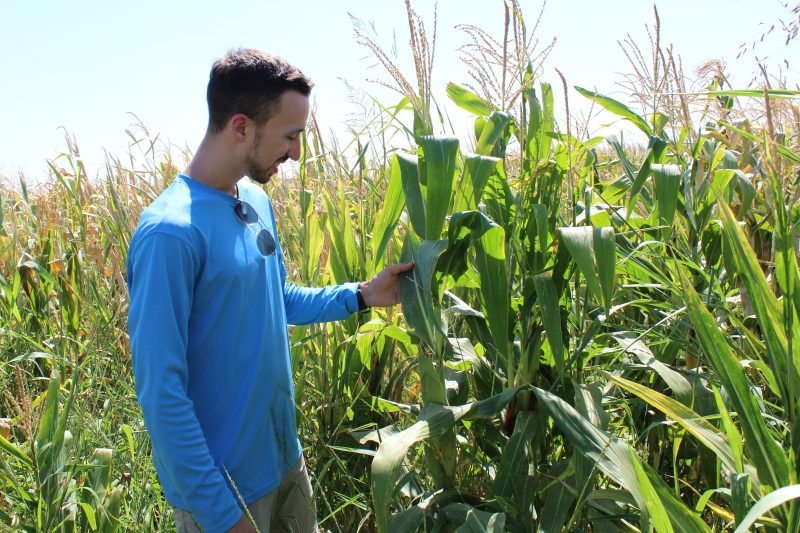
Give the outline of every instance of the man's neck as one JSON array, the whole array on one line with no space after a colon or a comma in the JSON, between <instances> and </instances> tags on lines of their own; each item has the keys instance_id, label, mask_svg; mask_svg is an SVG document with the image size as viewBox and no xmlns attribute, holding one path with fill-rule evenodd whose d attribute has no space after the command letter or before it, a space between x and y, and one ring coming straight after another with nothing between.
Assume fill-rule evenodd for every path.
<instances>
[{"instance_id":1,"label":"man's neck","mask_svg":"<svg viewBox=\"0 0 800 533\"><path fill-rule=\"evenodd\" d=\"M223 142L219 139L207 134L202 141L191 161L185 170L184 174L204 184L233 196L236 190L236 184L244 175L241 169L236 168L231 158L231 151L229 147L225 147Z\"/></svg>"}]
</instances>

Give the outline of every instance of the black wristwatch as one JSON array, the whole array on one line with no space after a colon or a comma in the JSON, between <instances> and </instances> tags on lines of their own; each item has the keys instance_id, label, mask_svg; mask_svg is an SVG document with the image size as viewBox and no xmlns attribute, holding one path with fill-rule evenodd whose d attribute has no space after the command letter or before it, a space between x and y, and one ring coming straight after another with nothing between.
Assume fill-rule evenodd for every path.
<instances>
[{"instance_id":1,"label":"black wristwatch","mask_svg":"<svg viewBox=\"0 0 800 533\"><path fill-rule=\"evenodd\" d=\"M358 312L363 312L369 309L369 306L367 306L364 300L361 287L359 287L356 292L358 305Z\"/></svg>"}]
</instances>

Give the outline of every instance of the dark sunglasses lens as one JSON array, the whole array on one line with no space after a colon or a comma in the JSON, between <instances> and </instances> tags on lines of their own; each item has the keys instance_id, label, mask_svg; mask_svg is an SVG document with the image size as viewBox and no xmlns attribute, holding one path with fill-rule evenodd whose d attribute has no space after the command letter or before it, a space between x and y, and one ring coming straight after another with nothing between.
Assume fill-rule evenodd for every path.
<instances>
[{"instance_id":1,"label":"dark sunglasses lens","mask_svg":"<svg viewBox=\"0 0 800 533\"><path fill-rule=\"evenodd\" d=\"M262 255L267 256L274 254L276 250L275 242L273 237L269 231L263 228L257 235L257 245L259 250Z\"/></svg>"},{"instance_id":2,"label":"dark sunglasses lens","mask_svg":"<svg viewBox=\"0 0 800 533\"><path fill-rule=\"evenodd\" d=\"M247 203L243 201L239 201L236 205L234 209L237 217L246 223L251 224L257 222L259 218L257 213L254 208Z\"/></svg>"}]
</instances>

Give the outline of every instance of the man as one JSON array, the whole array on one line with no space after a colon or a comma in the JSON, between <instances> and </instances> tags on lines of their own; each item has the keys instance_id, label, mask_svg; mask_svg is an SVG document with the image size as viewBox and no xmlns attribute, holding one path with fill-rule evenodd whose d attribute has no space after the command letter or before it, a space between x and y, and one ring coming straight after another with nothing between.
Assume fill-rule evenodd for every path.
<instances>
[{"instance_id":1,"label":"man","mask_svg":"<svg viewBox=\"0 0 800 533\"><path fill-rule=\"evenodd\" d=\"M244 503L261 531L317 531L310 485L297 436L287 324L307 324L341 319L367 307L396 305L399 299L399 277L413 267L412 263L388 267L369 281L316 289L298 287L287 281L271 201L260 187L240 179L245 175L259 183L266 184L282 162L301 157L300 136L307 124L311 81L284 60L257 50L233 50L213 65L208 86L209 128L187 169L144 211L130 245L127 277L130 293L129 325L136 390L153 447L154 460L166 499L174 506L177 531L256 531L240 504Z\"/></svg>"}]
</instances>

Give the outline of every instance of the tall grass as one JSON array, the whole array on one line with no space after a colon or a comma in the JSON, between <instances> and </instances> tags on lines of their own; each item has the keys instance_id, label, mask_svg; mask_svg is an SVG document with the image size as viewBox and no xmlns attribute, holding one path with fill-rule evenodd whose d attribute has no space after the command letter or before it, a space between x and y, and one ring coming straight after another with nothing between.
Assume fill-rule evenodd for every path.
<instances>
[{"instance_id":1,"label":"tall grass","mask_svg":"<svg viewBox=\"0 0 800 533\"><path fill-rule=\"evenodd\" d=\"M651 63L630 40L624 43L633 64L630 104L578 87L578 93L639 129L647 143L636 147L613 137L589 139L573 121L558 127L553 87L539 76L550 46L538 49L516 1L506 4L504 36L495 39L470 26L465 58L475 86L448 85L448 98L474 116L472 144L460 141L430 114L434 41L407 1L417 79L410 83L367 36L359 37L382 61L403 97L397 106L379 106L351 142L324 138L313 120L296 176L268 186L277 210L290 277L302 283L318 285L368 278L388 263L412 259L417 266L402 284L402 309L378 310L335 323L291 329L299 428L312 472L321 528L333 531L653 531L797 531L800 363L797 180L799 166L797 92L762 87L734 91L715 75L701 94L689 96L676 56L661 44L657 18ZM35 531L171 530L171 510L162 497L133 389L125 324L127 301L124 274L127 245L139 213L173 179L181 165L144 134L125 159L108 158L107 179L91 181L75 148L52 161L49 179L32 190L23 180L0 187L0 418L10 418L11 433L0 437L0 529ZM760 119L745 119L754 106L764 111Z\"/></svg>"}]
</instances>

